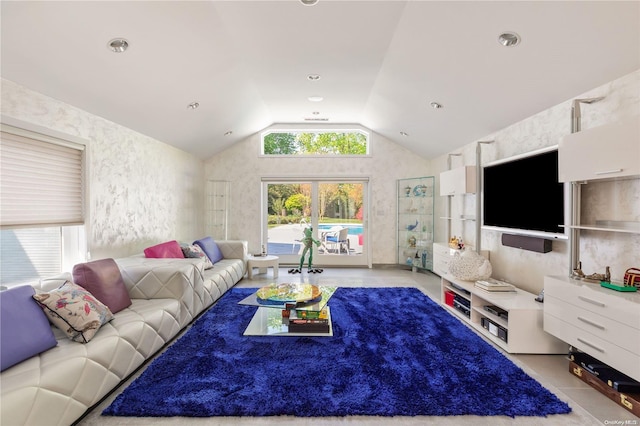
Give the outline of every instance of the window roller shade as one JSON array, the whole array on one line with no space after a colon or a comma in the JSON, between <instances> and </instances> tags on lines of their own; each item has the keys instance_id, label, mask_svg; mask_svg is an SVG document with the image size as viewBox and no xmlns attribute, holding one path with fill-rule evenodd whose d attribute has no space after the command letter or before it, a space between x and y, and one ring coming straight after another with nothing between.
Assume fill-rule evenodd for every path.
<instances>
[{"instance_id":1,"label":"window roller shade","mask_svg":"<svg viewBox=\"0 0 640 426\"><path fill-rule=\"evenodd\" d=\"M83 204L83 146L74 147L62 140L60 144L2 131L0 137L0 223L3 228L15 227L44 226L79 225L84 223Z\"/></svg>"}]
</instances>

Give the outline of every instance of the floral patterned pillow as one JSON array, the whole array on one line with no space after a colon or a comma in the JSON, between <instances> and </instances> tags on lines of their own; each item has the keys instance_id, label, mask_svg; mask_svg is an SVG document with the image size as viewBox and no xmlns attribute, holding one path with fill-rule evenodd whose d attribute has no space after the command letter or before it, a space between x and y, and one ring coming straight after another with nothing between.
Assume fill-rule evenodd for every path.
<instances>
[{"instance_id":1,"label":"floral patterned pillow","mask_svg":"<svg viewBox=\"0 0 640 426\"><path fill-rule=\"evenodd\" d=\"M110 309L99 301L84 288L68 281L57 289L47 292L35 294L33 297L43 310L51 322L65 333L71 339L77 342L86 343L90 341L102 325L114 318Z\"/></svg>"},{"instance_id":2,"label":"floral patterned pillow","mask_svg":"<svg viewBox=\"0 0 640 426\"><path fill-rule=\"evenodd\" d=\"M200 258L204 260L205 264L204 269L210 269L213 267L213 263L211 261L201 248L197 245L183 244L185 245L180 245L185 258Z\"/></svg>"}]
</instances>

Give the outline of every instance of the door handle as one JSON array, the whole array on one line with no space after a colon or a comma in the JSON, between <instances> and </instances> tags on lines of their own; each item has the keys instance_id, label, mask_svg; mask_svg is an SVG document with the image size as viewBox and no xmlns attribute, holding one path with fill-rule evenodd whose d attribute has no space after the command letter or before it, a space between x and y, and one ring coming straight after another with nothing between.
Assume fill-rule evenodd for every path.
<instances>
[{"instance_id":1,"label":"door handle","mask_svg":"<svg viewBox=\"0 0 640 426\"><path fill-rule=\"evenodd\" d=\"M595 172L596 175L603 175L608 174L619 173L623 171L623 169L615 169L613 170L603 171Z\"/></svg>"}]
</instances>

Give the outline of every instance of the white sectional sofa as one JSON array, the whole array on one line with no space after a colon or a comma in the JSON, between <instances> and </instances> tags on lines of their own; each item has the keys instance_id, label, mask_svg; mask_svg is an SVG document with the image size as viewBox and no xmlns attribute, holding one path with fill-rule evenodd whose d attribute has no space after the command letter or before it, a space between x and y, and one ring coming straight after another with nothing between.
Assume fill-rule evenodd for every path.
<instances>
[{"instance_id":1,"label":"white sectional sofa","mask_svg":"<svg viewBox=\"0 0 640 426\"><path fill-rule=\"evenodd\" d=\"M139 255L115 260L130 297L131 305L114 314L114 318L100 327L94 337L86 344L70 340L60 329L52 326L57 342L56 346L6 369L0 374L0 424L4 426L25 425L66 425L73 424L169 342L184 328L242 278L246 271L247 241L216 241L224 258L207 270L202 259L150 259ZM49 291L72 279L68 273L54 279L45 280L35 287L42 291Z\"/></svg>"}]
</instances>

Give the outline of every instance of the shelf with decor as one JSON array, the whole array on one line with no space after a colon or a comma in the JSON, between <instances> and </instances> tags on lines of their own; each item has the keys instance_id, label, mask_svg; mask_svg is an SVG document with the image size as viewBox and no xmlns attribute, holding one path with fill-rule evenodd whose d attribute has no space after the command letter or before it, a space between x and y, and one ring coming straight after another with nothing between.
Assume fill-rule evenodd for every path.
<instances>
[{"instance_id":1,"label":"shelf with decor","mask_svg":"<svg viewBox=\"0 0 640 426\"><path fill-rule=\"evenodd\" d=\"M399 179L397 183L397 261L399 265L407 266L416 270L420 269L433 270L433 255L432 251L434 227L434 177L424 177Z\"/></svg>"},{"instance_id":2,"label":"shelf with decor","mask_svg":"<svg viewBox=\"0 0 640 426\"><path fill-rule=\"evenodd\" d=\"M474 282L460 280L449 274L443 274L441 281L441 293L442 307L500 348L509 353L554 354L560 354L567 353L568 345L560 340L545 332L543 328L543 305L535 301L536 295L514 287L514 291L506 292L487 291L477 287Z\"/></svg>"},{"instance_id":3,"label":"shelf with decor","mask_svg":"<svg viewBox=\"0 0 640 426\"><path fill-rule=\"evenodd\" d=\"M441 173L439 177L439 184L440 196L446 196L446 208L445 215L439 218L447 221L447 231L446 235L448 241L452 236L452 222L459 222L464 225L470 222L476 222L477 215L457 214L453 214L452 209L452 200L458 196L473 195L478 191L477 166L464 166L452 168L450 163L451 159L450 154L448 167L449 169Z\"/></svg>"}]
</instances>

